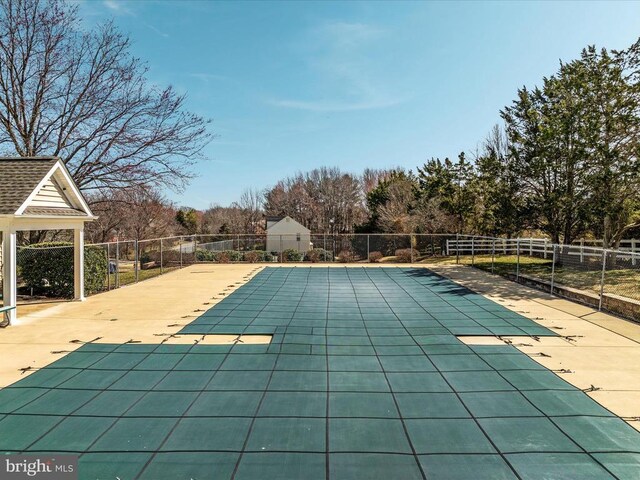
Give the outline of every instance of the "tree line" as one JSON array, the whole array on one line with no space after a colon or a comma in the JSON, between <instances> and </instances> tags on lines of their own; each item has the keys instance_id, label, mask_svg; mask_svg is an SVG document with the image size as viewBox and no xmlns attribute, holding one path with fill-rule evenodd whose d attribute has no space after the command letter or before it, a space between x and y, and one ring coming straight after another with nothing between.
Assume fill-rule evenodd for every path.
<instances>
[{"instance_id":1,"label":"tree line","mask_svg":"<svg viewBox=\"0 0 640 480\"><path fill-rule=\"evenodd\" d=\"M622 51L586 47L577 59L560 63L558 70L535 86L519 88L513 101L499 111L498 122L474 151L462 152L454 158L433 158L412 170L397 167L355 173L324 167L286 177L267 189L248 189L230 206L213 205L204 211L172 204L161 192L169 188L179 192L194 175L189 167L202 156L202 149L213 139L209 120L185 109L186 97L170 87L161 88L147 81L147 64L132 55L129 38L108 21L91 28L81 28L77 5L58 0L0 0L0 147L4 156L56 155L63 159L100 219L89 226L88 237L94 241L190 233L259 233L264 227L263 216L290 216L317 233L391 232L396 233L467 233L513 237L525 231L546 234L555 242L569 243L582 236L602 237L606 247L618 245L620 240L640 232L640 40Z\"/></svg>"}]
</instances>

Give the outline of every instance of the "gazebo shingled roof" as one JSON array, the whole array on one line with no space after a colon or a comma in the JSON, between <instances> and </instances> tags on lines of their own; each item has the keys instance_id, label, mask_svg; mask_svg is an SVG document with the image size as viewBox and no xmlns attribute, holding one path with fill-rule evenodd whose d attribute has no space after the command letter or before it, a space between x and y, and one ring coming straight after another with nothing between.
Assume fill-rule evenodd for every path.
<instances>
[{"instance_id":1,"label":"gazebo shingled roof","mask_svg":"<svg viewBox=\"0 0 640 480\"><path fill-rule=\"evenodd\" d=\"M0 158L0 231L2 231L2 250L3 309L9 323L16 319L15 308L17 300L17 279L16 260L17 248L16 235L18 231L39 230L55 230L70 229L74 231L74 271L75 299L84 300L84 222L96 219L63 162L57 157L27 157L25 158Z\"/></svg>"}]
</instances>

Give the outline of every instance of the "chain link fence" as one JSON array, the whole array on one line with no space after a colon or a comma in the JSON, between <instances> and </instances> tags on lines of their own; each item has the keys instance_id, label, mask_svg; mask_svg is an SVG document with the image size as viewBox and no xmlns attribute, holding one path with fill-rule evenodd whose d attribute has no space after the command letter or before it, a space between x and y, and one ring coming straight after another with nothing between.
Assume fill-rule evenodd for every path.
<instances>
[{"instance_id":1,"label":"chain link fence","mask_svg":"<svg viewBox=\"0 0 640 480\"><path fill-rule=\"evenodd\" d=\"M613 250L590 246L585 242L571 245L553 244L547 239L523 238L512 239L459 235L454 239L447 240L449 255L456 258L455 263L469 265L557 295L636 320L640 320L640 254L631 249ZM637 244L635 240L628 244Z\"/></svg>"},{"instance_id":2,"label":"chain link fence","mask_svg":"<svg viewBox=\"0 0 640 480\"><path fill-rule=\"evenodd\" d=\"M118 288L151 278L197 263L301 263L453 263L467 265L568 298L635 319L640 319L640 253L628 248L621 250L606 250L583 242L571 245L556 245L545 239L531 238L500 238L480 236L440 234L302 234L195 235L139 240L128 240L86 245L85 262L86 291L88 295ZM45 296L72 297L73 275L72 270L73 248L70 244L45 248L23 247L18 248L19 294L32 297ZM635 247L637 241L630 241L628 245Z\"/></svg>"}]
</instances>

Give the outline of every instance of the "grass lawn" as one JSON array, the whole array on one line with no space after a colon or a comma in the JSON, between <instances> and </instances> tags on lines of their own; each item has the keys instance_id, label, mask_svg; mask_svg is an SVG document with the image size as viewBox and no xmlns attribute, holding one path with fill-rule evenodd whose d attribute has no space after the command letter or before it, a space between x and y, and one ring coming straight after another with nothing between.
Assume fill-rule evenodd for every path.
<instances>
[{"instance_id":1,"label":"grass lawn","mask_svg":"<svg viewBox=\"0 0 640 480\"><path fill-rule=\"evenodd\" d=\"M601 270L587 267L560 265L556 264L554 283L570 287L593 292L599 294L600 290ZM626 269L606 270L604 292L640 300L640 268L636 269ZM520 274L546 281L551 281L552 265L551 260L520 255ZM493 273L503 276L516 273L517 256L513 255L496 255L493 264ZM476 255L472 264L477 268L490 272L492 271L492 260L490 255ZM445 257L441 258L426 259L426 263L450 264L456 264L456 257ZM471 256L460 256L460 264L471 265L472 260Z\"/></svg>"},{"instance_id":2,"label":"grass lawn","mask_svg":"<svg viewBox=\"0 0 640 480\"><path fill-rule=\"evenodd\" d=\"M161 271L160 267L139 270L138 275L138 281L146 280L177 269L181 267L174 266L170 267L166 267ZM119 272L120 286L135 283L135 272L132 268ZM110 279L109 280L111 288L114 288L116 281L116 274L114 273L109 275ZM107 288L107 283L105 278L105 291Z\"/></svg>"}]
</instances>

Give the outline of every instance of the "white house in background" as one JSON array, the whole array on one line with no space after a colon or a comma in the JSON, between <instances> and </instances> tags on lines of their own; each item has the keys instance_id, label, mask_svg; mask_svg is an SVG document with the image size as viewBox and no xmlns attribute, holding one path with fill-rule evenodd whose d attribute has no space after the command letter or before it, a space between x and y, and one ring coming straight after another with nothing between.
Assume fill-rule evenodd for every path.
<instances>
[{"instance_id":1,"label":"white house in background","mask_svg":"<svg viewBox=\"0 0 640 480\"><path fill-rule=\"evenodd\" d=\"M288 216L283 217L266 217L266 233L267 237L266 244L266 252L280 252L289 249L305 252L312 248L310 230Z\"/></svg>"}]
</instances>

